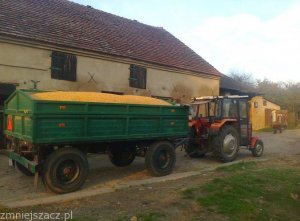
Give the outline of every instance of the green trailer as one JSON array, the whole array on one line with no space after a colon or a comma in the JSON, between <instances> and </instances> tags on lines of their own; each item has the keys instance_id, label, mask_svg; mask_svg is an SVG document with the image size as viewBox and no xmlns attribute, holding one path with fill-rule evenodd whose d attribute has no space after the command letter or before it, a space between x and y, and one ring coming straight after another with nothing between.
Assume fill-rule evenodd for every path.
<instances>
[{"instance_id":1,"label":"green trailer","mask_svg":"<svg viewBox=\"0 0 300 221\"><path fill-rule=\"evenodd\" d=\"M4 108L4 132L10 159L26 176L41 175L46 186L52 191L58 193L64 193L78 190L84 183L88 175L88 168L87 153L108 153L109 158L114 165L122 167L131 164L137 155L144 157L147 169L155 175L160 176L170 174L174 167L176 159L175 148L188 133L188 107L173 104L163 105L99 102L55 99L51 100L37 99L34 95L47 92L28 90L17 90L6 100Z\"/></svg>"}]
</instances>

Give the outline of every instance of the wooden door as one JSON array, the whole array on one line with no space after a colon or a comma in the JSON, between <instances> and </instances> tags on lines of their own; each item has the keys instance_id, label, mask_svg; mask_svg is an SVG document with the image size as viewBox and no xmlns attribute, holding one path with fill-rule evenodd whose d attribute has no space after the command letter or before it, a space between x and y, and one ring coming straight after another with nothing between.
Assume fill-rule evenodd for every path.
<instances>
[{"instance_id":1,"label":"wooden door","mask_svg":"<svg viewBox=\"0 0 300 221\"><path fill-rule=\"evenodd\" d=\"M272 114L272 110L270 109L265 109L265 127L272 127L272 116L271 118Z\"/></svg>"}]
</instances>

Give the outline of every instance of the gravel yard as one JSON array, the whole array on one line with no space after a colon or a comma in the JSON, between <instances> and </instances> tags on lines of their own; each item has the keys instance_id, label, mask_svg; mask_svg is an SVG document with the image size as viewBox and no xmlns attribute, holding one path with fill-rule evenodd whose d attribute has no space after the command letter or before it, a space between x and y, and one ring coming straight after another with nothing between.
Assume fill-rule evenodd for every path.
<instances>
[{"instance_id":1,"label":"gravel yard","mask_svg":"<svg viewBox=\"0 0 300 221\"><path fill-rule=\"evenodd\" d=\"M120 168L115 167L111 164L106 155L89 155L90 169L90 174L88 179L82 190L92 190L102 188L113 188L128 182L136 180L145 180L153 177L146 171L143 158L137 158L133 164L128 167ZM0 204L29 199L42 199L56 195L46 191L42 183L39 183L38 189L33 188L33 178L22 175L18 170L8 166L8 160L6 156L0 154L0 197ZM267 132L256 133L255 135L260 137L264 141L265 147L265 152L262 158L269 159L279 157L283 157L286 155L300 155L300 130L287 130L280 134L274 134ZM209 155L204 158L193 159L186 157L184 152L179 149L177 151L177 161L175 170L173 174L194 171L204 171L210 168L222 164ZM253 159L250 151L243 149L241 149L237 160L248 160Z\"/></svg>"}]
</instances>

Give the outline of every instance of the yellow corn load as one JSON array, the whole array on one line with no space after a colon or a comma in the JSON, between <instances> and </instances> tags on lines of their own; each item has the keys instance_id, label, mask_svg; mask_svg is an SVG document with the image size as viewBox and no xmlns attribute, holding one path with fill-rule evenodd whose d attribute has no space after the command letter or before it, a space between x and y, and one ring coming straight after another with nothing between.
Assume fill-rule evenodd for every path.
<instances>
[{"instance_id":1,"label":"yellow corn load","mask_svg":"<svg viewBox=\"0 0 300 221\"><path fill-rule=\"evenodd\" d=\"M31 97L36 100L64 101L85 102L109 103L135 104L150 105L159 105L170 106L171 104L167 102L162 100L149 97L130 95L119 95L103 93L91 92L68 92L58 91L56 92L44 92L31 94Z\"/></svg>"}]
</instances>

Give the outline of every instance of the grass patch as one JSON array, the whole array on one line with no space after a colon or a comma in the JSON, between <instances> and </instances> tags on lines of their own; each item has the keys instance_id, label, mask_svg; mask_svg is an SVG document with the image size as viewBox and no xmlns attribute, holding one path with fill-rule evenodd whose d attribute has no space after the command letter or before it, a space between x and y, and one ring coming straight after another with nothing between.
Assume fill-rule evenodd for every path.
<instances>
[{"instance_id":1,"label":"grass patch","mask_svg":"<svg viewBox=\"0 0 300 221\"><path fill-rule=\"evenodd\" d=\"M150 212L148 213L138 214L137 218L138 218L139 221L153 221L164 220L165 215L159 212Z\"/></svg>"},{"instance_id":2,"label":"grass patch","mask_svg":"<svg viewBox=\"0 0 300 221\"><path fill-rule=\"evenodd\" d=\"M0 204L0 212L2 213L9 212L9 209L4 206Z\"/></svg>"},{"instance_id":3,"label":"grass patch","mask_svg":"<svg viewBox=\"0 0 300 221\"><path fill-rule=\"evenodd\" d=\"M281 169L277 170L270 168L259 169L257 165L248 163L244 165L241 163L222 168L221 170L228 172L227 177L217 178L204 185L185 190L183 193L183 198L188 199L192 199L208 209L208 211L220 213L228 217L231 221L240 220L263 220L298 220L300 216L300 172L296 170L286 169ZM245 170L241 170L244 166Z\"/></svg>"},{"instance_id":4,"label":"grass patch","mask_svg":"<svg viewBox=\"0 0 300 221\"><path fill-rule=\"evenodd\" d=\"M256 162L246 162L242 161L242 162L231 164L233 165L227 166L222 166L217 168L216 170L219 171L230 172L234 172L246 170L252 169L256 168L257 164Z\"/></svg>"},{"instance_id":5,"label":"grass patch","mask_svg":"<svg viewBox=\"0 0 300 221\"><path fill-rule=\"evenodd\" d=\"M296 126L288 125L287 129L289 130L300 129L300 124L299 124Z\"/></svg>"},{"instance_id":6,"label":"grass patch","mask_svg":"<svg viewBox=\"0 0 300 221\"><path fill-rule=\"evenodd\" d=\"M194 199L195 195L194 194L194 192L198 190L195 188L190 188L183 191L183 198L186 199Z\"/></svg>"},{"instance_id":7,"label":"grass patch","mask_svg":"<svg viewBox=\"0 0 300 221\"><path fill-rule=\"evenodd\" d=\"M145 213L141 213L136 216L138 221L156 221L165 220L165 215L163 213L159 212L147 212ZM124 217L120 217L114 221L129 221L131 217L127 216L122 216Z\"/></svg>"},{"instance_id":8,"label":"grass patch","mask_svg":"<svg viewBox=\"0 0 300 221\"><path fill-rule=\"evenodd\" d=\"M123 216L118 218L114 221L130 221L130 217L126 216Z\"/></svg>"},{"instance_id":9,"label":"grass patch","mask_svg":"<svg viewBox=\"0 0 300 221\"><path fill-rule=\"evenodd\" d=\"M93 217L81 217L77 218L71 219L71 221L96 221L100 219Z\"/></svg>"}]
</instances>

